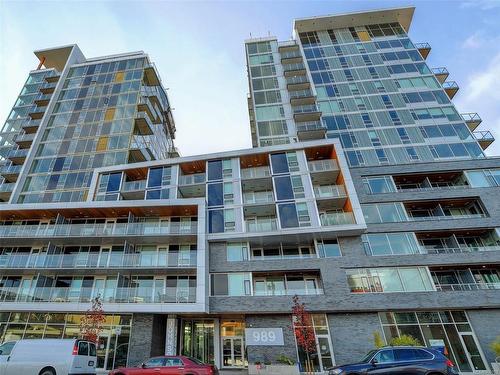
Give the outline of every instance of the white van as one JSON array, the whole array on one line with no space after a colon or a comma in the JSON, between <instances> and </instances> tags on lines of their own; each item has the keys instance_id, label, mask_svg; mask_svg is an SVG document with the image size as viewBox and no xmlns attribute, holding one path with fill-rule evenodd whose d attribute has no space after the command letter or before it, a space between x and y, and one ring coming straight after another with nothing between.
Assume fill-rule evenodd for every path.
<instances>
[{"instance_id":1,"label":"white van","mask_svg":"<svg viewBox=\"0 0 500 375\"><path fill-rule=\"evenodd\" d=\"M13 341L6 342L0 346L0 375L83 375L96 374L95 366L97 361L95 344L87 341L76 339L29 339L25 340Z\"/></svg>"}]
</instances>

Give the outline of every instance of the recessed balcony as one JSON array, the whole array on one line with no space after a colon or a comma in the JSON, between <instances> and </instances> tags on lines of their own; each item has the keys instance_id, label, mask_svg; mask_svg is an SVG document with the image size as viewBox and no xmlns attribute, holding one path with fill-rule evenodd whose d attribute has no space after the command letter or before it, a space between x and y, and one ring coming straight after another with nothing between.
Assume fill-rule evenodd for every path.
<instances>
[{"instance_id":1,"label":"recessed balcony","mask_svg":"<svg viewBox=\"0 0 500 375\"><path fill-rule=\"evenodd\" d=\"M415 233L421 252L427 254L443 254L470 253L494 251L500 251L500 238L494 229L469 229L465 230L443 231L420 232Z\"/></svg>"},{"instance_id":2,"label":"recessed balcony","mask_svg":"<svg viewBox=\"0 0 500 375\"><path fill-rule=\"evenodd\" d=\"M139 200L144 199L145 190L146 186L146 180L139 180L135 181L127 181L123 182L121 190L121 194L124 200Z\"/></svg>"},{"instance_id":3,"label":"recessed balcony","mask_svg":"<svg viewBox=\"0 0 500 375\"><path fill-rule=\"evenodd\" d=\"M454 81L447 81L442 84L442 86L446 93L450 99L451 100L455 96L459 89L459 88L458 84Z\"/></svg>"},{"instance_id":4,"label":"recessed balcony","mask_svg":"<svg viewBox=\"0 0 500 375\"><path fill-rule=\"evenodd\" d=\"M182 198L205 197L206 181L206 175L203 171L202 173L197 173L179 176L178 187L179 192Z\"/></svg>"},{"instance_id":5,"label":"recessed balcony","mask_svg":"<svg viewBox=\"0 0 500 375\"><path fill-rule=\"evenodd\" d=\"M473 131L481 124L482 120L478 113L465 113L461 114L461 116L471 131Z\"/></svg>"},{"instance_id":6,"label":"recessed balcony","mask_svg":"<svg viewBox=\"0 0 500 375\"><path fill-rule=\"evenodd\" d=\"M153 124L150 119L149 115L145 112L138 112L134 120L135 122L135 133L133 134L142 135L152 135L153 133L153 129L152 131Z\"/></svg>"},{"instance_id":7,"label":"recessed balcony","mask_svg":"<svg viewBox=\"0 0 500 375\"><path fill-rule=\"evenodd\" d=\"M278 226L276 217L257 217L253 218L249 218L245 220L246 231L254 233L259 232L264 232L277 231Z\"/></svg>"},{"instance_id":8,"label":"recessed balcony","mask_svg":"<svg viewBox=\"0 0 500 375\"><path fill-rule=\"evenodd\" d=\"M325 159L321 160L308 161L308 167L313 184L317 185L330 184L335 184L337 180L340 170L337 161L333 159Z\"/></svg>"},{"instance_id":9,"label":"recessed balcony","mask_svg":"<svg viewBox=\"0 0 500 375\"><path fill-rule=\"evenodd\" d=\"M428 56L431 50L431 47L429 43L425 42L423 43L415 43L415 47L419 52L423 58L425 60Z\"/></svg>"},{"instance_id":10,"label":"recessed balcony","mask_svg":"<svg viewBox=\"0 0 500 375\"><path fill-rule=\"evenodd\" d=\"M408 192L439 189L465 189L470 187L463 173L464 172L440 172L442 173L416 174L395 175L392 177L398 192Z\"/></svg>"},{"instance_id":11,"label":"recessed balcony","mask_svg":"<svg viewBox=\"0 0 500 375\"><path fill-rule=\"evenodd\" d=\"M437 80L442 84L445 82L449 75L447 68L443 67L439 67L437 68L433 68L431 69Z\"/></svg>"},{"instance_id":12,"label":"recessed balcony","mask_svg":"<svg viewBox=\"0 0 500 375\"><path fill-rule=\"evenodd\" d=\"M310 104L314 104L316 100L316 98L312 91L313 90L307 89L303 90L291 91L289 92L290 100L290 104L293 106L297 105Z\"/></svg>"},{"instance_id":13,"label":"recessed balcony","mask_svg":"<svg viewBox=\"0 0 500 375\"><path fill-rule=\"evenodd\" d=\"M309 122L305 122L297 123L296 126L297 131L297 135L300 141L314 140L319 139L324 139L327 131L327 128L319 121L311 121Z\"/></svg>"},{"instance_id":14,"label":"recessed balcony","mask_svg":"<svg viewBox=\"0 0 500 375\"><path fill-rule=\"evenodd\" d=\"M484 210L479 200L475 199L448 199L450 200L434 201L405 202L404 205L409 221L439 221L445 219L477 219L484 218L488 216Z\"/></svg>"},{"instance_id":15,"label":"recessed balcony","mask_svg":"<svg viewBox=\"0 0 500 375\"><path fill-rule=\"evenodd\" d=\"M33 141L36 134L37 133L31 133L29 134L16 134L13 139L15 143L20 147L18 148L29 148L31 145Z\"/></svg>"},{"instance_id":16,"label":"recessed balcony","mask_svg":"<svg viewBox=\"0 0 500 375\"><path fill-rule=\"evenodd\" d=\"M331 226L342 225L355 224L355 220L353 212L344 212L338 211L340 212L335 212L321 213L320 216L321 226Z\"/></svg>"},{"instance_id":17,"label":"recessed balcony","mask_svg":"<svg viewBox=\"0 0 500 375\"><path fill-rule=\"evenodd\" d=\"M473 134L476 139L483 150L485 150L495 141L494 137L490 131L474 131Z\"/></svg>"},{"instance_id":18,"label":"recessed balcony","mask_svg":"<svg viewBox=\"0 0 500 375\"><path fill-rule=\"evenodd\" d=\"M332 209L339 209L343 208L346 202L347 198L347 194L344 185L314 185L313 188L315 197L317 201L318 210L322 211Z\"/></svg>"},{"instance_id":19,"label":"recessed balcony","mask_svg":"<svg viewBox=\"0 0 500 375\"><path fill-rule=\"evenodd\" d=\"M500 269L493 265L485 267L459 267L455 268L441 267L437 267L429 268L437 291L469 291L495 289L500 289Z\"/></svg>"},{"instance_id":20,"label":"recessed balcony","mask_svg":"<svg viewBox=\"0 0 500 375\"><path fill-rule=\"evenodd\" d=\"M292 107L293 112L295 121L300 122L319 121L321 117L321 112L315 104L310 104L306 105L300 105Z\"/></svg>"}]
</instances>

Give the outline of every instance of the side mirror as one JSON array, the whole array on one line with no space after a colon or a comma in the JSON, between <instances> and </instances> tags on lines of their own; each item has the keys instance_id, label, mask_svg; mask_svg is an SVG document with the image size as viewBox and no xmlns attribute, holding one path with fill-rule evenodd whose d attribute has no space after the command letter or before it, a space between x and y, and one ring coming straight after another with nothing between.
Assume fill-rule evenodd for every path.
<instances>
[{"instance_id":1,"label":"side mirror","mask_svg":"<svg viewBox=\"0 0 500 375\"><path fill-rule=\"evenodd\" d=\"M378 362L377 359L373 358L370 362L373 366L376 366Z\"/></svg>"}]
</instances>

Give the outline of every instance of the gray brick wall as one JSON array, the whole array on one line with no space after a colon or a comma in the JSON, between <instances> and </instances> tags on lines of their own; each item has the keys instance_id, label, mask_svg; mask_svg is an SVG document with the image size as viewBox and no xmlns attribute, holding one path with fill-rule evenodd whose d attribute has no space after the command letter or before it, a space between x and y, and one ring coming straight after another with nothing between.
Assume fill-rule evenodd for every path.
<instances>
[{"instance_id":1,"label":"gray brick wall","mask_svg":"<svg viewBox=\"0 0 500 375\"><path fill-rule=\"evenodd\" d=\"M131 333L127 366L136 366L143 362L151 356L152 343L154 320L154 314L134 314L133 316Z\"/></svg>"},{"instance_id":2,"label":"gray brick wall","mask_svg":"<svg viewBox=\"0 0 500 375\"><path fill-rule=\"evenodd\" d=\"M486 358L488 362L488 364L494 362L495 356L489 346L500 334L500 309L492 309L490 310L468 310L467 314L470 322Z\"/></svg>"},{"instance_id":3,"label":"gray brick wall","mask_svg":"<svg viewBox=\"0 0 500 375\"><path fill-rule=\"evenodd\" d=\"M335 363L338 365L350 363L358 361L369 351L375 348L374 343L373 334L376 330L383 336L379 319L377 313L347 313L343 314L327 314L335 359Z\"/></svg>"},{"instance_id":4,"label":"gray brick wall","mask_svg":"<svg viewBox=\"0 0 500 375\"><path fill-rule=\"evenodd\" d=\"M291 315L246 315L245 319L246 327L249 328L282 328L284 337L284 346L247 346L247 356L249 364L254 364L257 360L262 362L269 361L275 363L277 356L284 355L297 361L297 356L296 345L292 325Z\"/></svg>"}]
</instances>

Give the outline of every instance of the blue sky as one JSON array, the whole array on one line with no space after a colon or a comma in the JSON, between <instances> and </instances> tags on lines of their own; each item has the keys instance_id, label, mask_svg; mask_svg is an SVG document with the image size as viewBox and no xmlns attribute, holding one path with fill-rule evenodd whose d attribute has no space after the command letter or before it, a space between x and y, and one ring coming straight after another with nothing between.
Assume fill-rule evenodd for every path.
<instances>
[{"instance_id":1,"label":"blue sky","mask_svg":"<svg viewBox=\"0 0 500 375\"><path fill-rule=\"evenodd\" d=\"M77 43L87 57L142 50L148 53L157 66L170 97L178 130L176 142L183 156L201 153L251 147L246 101L247 83L243 41L250 37L274 35L281 39L291 38L292 19L303 17L372 9L413 5L417 9L409 34L415 42L429 42L433 48L428 60L430 67L446 66L450 72L450 79L457 81L461 88L454 100L460 112L478 112L484 120L479 129L491 130L499 140L488 149L490 155L500 155L500 0L428 1L339 1L220 1L216 2L172 1L134 2L130 1L80 2L67 1L29 2L0 0L0 121L4 121L29 71L36 68L37 62L32 50L67 44Z\"/></svg>"}]
</instances>

